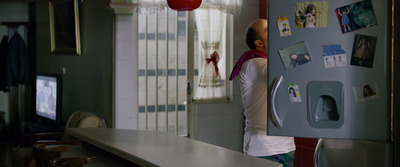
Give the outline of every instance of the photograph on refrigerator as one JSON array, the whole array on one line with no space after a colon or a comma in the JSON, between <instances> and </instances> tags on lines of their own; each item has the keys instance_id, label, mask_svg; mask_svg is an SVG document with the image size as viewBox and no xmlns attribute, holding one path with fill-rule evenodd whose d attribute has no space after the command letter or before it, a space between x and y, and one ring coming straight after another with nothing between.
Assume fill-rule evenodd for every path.
<instances>
[{"instance_id":1,"label":"photograph on refrigerator","mask_svg":"<svg viewBox=\"0 0 400 167\"><path fill-rule=\"evenodd\" d=\"M323 45L323 51L324 67L327 68L339 67L346 66L347 64L346 56L345 52L340 44L333 44L331 45Z\"/></svg>"},{"instance_id":2,"label":"photograph on refrigerator","mask_svg":"<svg viewBox=\"0 0 400 167\"><path fill-rule=\"evenodd\" d=\"M374 57L376 45L377 37L364 35L356 34L354 39L352 55L351 61L351 65L361 66L366 67L372 68L373 64Z\"/></svg>"},{"instance_id":3,"label":"photograph on refrigerator","mask_svg":"<svg viewBox=\"0 0 400 167\"><path fill-rule=\"evenodd\" d=\"M300 92L299 90L299 86L294 82L293 84L289 84L288 90L289 94L289 97L292 104L295 103L301 102Z\"/></svg>"},{"instance_id":4,"label":"photograph on refrigerator","mask_svg":"<svg viewBox=\"0 0 400 167\"><path fill-rule=\"evenodd\" d=\"M342 33L346 33L349 32L363 28L369 27L375 25L377 25L377 22L371 1L363 1L345 6L340 7L335 10L339 23Z\"/></svg>"},{"instance_id":5,"label":"photograph on refrigerator","mask_svg":"<svg viewBox=\"0 0 400 167\"><path fill-rule=\"evenodd\" d=\"M310 2L295 2L295 18L296 28L311 28L328 27L329 23L329 2L327 1L312 1Z\"/></svg>"},{"instance_id":6,"label":"photograph on refrigerator","mask_svg":"<svg viewBox=\"0 0 400 167\"><path fill-rule=\"evenodd\" d=\"M295 44L284 49L278 51L279 53L286 70L294 68L298 66L300 66L311 61L311 57L309 54L309 52L306 45L304 41L301 42L296 44Z\"/></svg>"},{"instance_id":7,"label":"photograph on refrigerator","mask_svg":"<svg viewBox=\"0 0 400 167\"><path fill-rule=\"evenodd\" d=\"M277 22L281 38L282 37L290 36L291 34L291 29L289 24L289 20L287 19L285 15L283 15L281 19L280 15Z\"/></svg>"},{"instance_id":8,"label":"photograph on refrigerator","mask_svg":"<svg viewBox=\"0 0 400 167\"><path fill-rule=\"evenodd\" d=\"M355 99L357 103L363 102L378 98L380 97L380 94L377 82L375 82L371 84L366 84L361 86L353 87L353 92Z\"/></svg>"}]
</instances>

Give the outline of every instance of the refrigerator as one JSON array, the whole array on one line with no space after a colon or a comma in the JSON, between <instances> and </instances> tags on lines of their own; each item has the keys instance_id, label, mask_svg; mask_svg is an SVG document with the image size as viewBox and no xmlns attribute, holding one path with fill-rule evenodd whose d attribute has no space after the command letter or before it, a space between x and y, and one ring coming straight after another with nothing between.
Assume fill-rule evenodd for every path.
<instances>
[{"instance_id":1,"label":"refrigerator","mask_svg":"<svg viewBox=\"0 0 400 167\"><path fill-rule=\"evenodd\" d=\"M267 129L269 135L315 138L319 139L314 155L314 165L326 167L363 166L393 166L393 143L391 99L392 91L392 53L391 49L392 1L386 0L327 0L323 1L303 0L268 0L268 81L269 87Z\"/></svg>"}]
</instances>

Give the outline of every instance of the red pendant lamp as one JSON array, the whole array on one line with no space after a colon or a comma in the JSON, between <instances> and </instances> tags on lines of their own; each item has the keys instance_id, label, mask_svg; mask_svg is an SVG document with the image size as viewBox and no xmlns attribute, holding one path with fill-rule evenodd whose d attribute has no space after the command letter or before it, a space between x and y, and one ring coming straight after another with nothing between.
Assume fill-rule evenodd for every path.
<instances>
[{"instance_id":1,"label":"red pendant lamp","mask_svg":"<svg viewBox=\"0 0 400 167\"><path fill-rule=\"evenodd\" d=\"M179 11L191 11L198 8L201 4L202 0L167 0L168 4L170 8Z\"/></svg>"}]
</instances>

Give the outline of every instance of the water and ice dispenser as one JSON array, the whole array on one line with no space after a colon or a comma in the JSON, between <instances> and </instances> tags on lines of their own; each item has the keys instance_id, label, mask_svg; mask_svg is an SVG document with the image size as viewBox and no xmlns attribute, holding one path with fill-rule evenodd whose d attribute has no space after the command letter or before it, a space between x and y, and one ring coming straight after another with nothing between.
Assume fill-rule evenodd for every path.
<instances>
[{"instance_id":1,"label":"water and ice dispenser","mask_svg":"<svg viewBox=\"0 0 400 167\"><path fill-rule=\"evenodd\" d=\"M337 81L310 81L307 86L307 119L308 123L311 127L318 128L338 128L342 126L344 120L343 116L344 116L343 112L344 106L344 87L342 83Z\"/></svg>"}]
</instances>

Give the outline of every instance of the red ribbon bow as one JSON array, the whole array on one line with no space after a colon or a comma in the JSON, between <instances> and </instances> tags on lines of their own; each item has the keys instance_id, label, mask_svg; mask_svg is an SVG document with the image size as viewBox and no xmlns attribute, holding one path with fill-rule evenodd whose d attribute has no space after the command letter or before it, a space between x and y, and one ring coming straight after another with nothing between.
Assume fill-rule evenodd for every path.
<instances>
[{"instance_id":1,"label":"red ribbon bow","mask_svg":"<svg viewBox=\"0 0 400 167\"><path fill-rule=\"evenodd\" d=\"M207 59L206 60L207 64L210 64L208 63L213 62L217 76L219 74L219 70L217 64L219 61L219 55L215 50L211 55L211 57Z\"/></svg>"}]
</instances>

